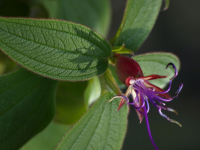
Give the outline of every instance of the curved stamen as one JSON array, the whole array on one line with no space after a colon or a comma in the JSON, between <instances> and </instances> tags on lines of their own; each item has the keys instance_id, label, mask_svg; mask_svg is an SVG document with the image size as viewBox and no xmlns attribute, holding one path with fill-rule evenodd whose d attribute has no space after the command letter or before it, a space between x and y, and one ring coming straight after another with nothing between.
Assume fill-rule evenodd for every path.
<instances>
[{"instance_id":1,"label":"curved stamen","mask_svg":"<svg viewBox=\"0 0 200 150\"><path fill-rule=\"evenodd\" d=\"M172 82L172 80L170 80L168 89L166 91L162 92L156 92L156 91L153 93L158 94L164 94L169 92L171 88Z\"/></svg>"},{"instance_id":2,"label":"curved stamen","mask_svg":"<svg viewBox=\"0 0 200 150\"><path fill-rule=\"evenodd\" d=\"M119 96L115 96L107 102L111 102L113 99L117 98L120 98L125 99L128 103L129 101L128 97L124 96L125 95L121 95Z\"/></svg>"},{"instance_id":3,"label":"curved stamen","mask_svg":"<svg viewBox=\"0 0 200 150\"><path fill-rule=\"evenodd\" d=\"M144 107L145 105L145 101L143 101L141 106L139 107L134 104L136 103L126 103L129 105L133 105L135 109L140 109Z\"/></svg>"},{"instance_id":4,"label":"curved stamen","mask_svg":"<svg viewBox=\"0 0 200 150\"><path fill-rule=\"evenodd\" d=\"M165 69L167 69L170 65L174 68L175 72L174 76L169 80L171 80L175 78L178 74L178 72L174 64L173 63L169 63L166 67Z\"/></svg>"},{"instance_id":5,"label":"curved stamen","mask_svg":"<svg viewBox=\"0 0 200 150\"><path fill-rule=\"evenodd\" d=\"M147 114L149 112L150 108L149 104L148 99L144 99L146 100L147 108Z\"/></svg>"},{"instance_id":6,"label":"curved stamen","mask_svg":"<svg viewBox=\"0 0 200 150\"><path fill-rule=\"evenodd\" d=\"M155 106L159 109L163 109L174 113L177 115L178 115L178 112L175 110L171 108L158 105Z\"/></svg>"},{"instance_id":7,"label":"curved stamen","mask_svg":"<svg viewBox=\"0 0 200 150\"><path fill-rule=\"evenodd\" d=\"M152 136L149 123L147 114L146 107L144 107L144 114L147 127L148 134L153 145L156 150L159 150L154 141Z\"/></svg>"},{"instance_id":8,"label":"curved stamen","mask_svg":"<svg viewBox=\"0 0 200 150\"><path fill-rule=\"evenodd\" d=\"M161 100L167 102L168 102L174 99L175 98L177 98L183 86L183 84L179 85L179 87L176 92L176 95L173 97L169 99L165 99L157 95L155 95L155 97L158 101Z\"/></svg>"},{"instance_id":9,"label":"curved stamen","mask_svg":"<svg viewBox=\"0 0 200 150\"><path fill-rule=\"evenodd\" d=\"M178 94L177 95L173 97L175 98L176 96L177 98L179 94L183 87L183 83L181 83L178 88L176 92L174 92Z\"/></svg>"},{"instance_id":10,"label":"curved stamen","mask_svg":"<svg viewBox=\"0 0 200 150\"><path fill-rule=\"evenodd\" d=\"M159 102L160 105L165 106L165 103L161 102Z\"/></svg>"},{"instance_id":11,"label":"curved stamen","mask_svg":"<svg viewBox=\"0 0 200 150\"><path fill-rule=\"evenodd\" d=\"M159 114L166 119L171 122L174 123L178 124L181 128L183 126L178 122L172 119L171 119L164 114L163 114L161 110L162 110L160 107L159 112Z\"/></svg>"},{"instance_id":12,"label":"curved stamen","mask_svg":"<svg viewBox=\"0 0 200 150\"><path fill-rule=\"evenodd\" d=\"M169 99L166 99L156 95L154 95L154 99L160 102L161 101L167 102L172 101L174 97Z\"/></svg>"}]
</instances>

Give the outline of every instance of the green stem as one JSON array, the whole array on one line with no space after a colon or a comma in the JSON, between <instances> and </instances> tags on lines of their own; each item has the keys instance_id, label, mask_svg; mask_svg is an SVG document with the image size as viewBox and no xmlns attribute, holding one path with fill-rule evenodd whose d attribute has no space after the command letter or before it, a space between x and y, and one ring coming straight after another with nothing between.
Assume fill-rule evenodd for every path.
<instances>
[{"instance_id":1,"label":"green stem","mask_svg":"<svg viewBox=\"0 0 200 150\"><path fill-rule=\"evenodd\" d=\"M122 94L119 88L118 87L116 82L110 70L108 68L105 73L103 75L99 76L99 79L101 87L101 95L105 93L105 92L109 90L108 87L116 94L118 95L122 95Z\"/></svg>"},{"instance_id":2,"label":"green stem","mask_svg":"<svg viewBox=\"0 0 200 150\"><path fill-rule=\"evenodd\" d=\"M104 78L107 84L110 88L111 90L112 88L112 90L115 94L120 95L122 94L116 83L116 82L110 70L108 68L104 74Z\"/></svg>"},{"instance_id":3,"label":"green stem","mask_svg":"<svg viewBox=\"0 0 200 150\"><path fill-rule=\"evenodd\" d=\"M107 90L107 86L103 75L100 75L99 78L100 83L101 87L101 95L103 95Z\"/></svg>"}]
</instances>

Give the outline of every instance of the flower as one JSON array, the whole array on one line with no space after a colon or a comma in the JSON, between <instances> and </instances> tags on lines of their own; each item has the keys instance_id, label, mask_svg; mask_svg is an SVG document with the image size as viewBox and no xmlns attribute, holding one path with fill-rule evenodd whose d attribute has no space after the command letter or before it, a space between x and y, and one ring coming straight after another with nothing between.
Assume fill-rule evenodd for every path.
<instances>
[{"instance_id":1,"label":"flower","mask_svg":"<svg viewBox=\"0 0 200 150\"><path fill-rule=\"evenodd\" d=\"M177 97L183 86L183 84L181 84L176 92L176 94L174 97L170 97L168 93L171 87L172 81L178 74L177 70L174 64L173 63L169 63L166 67L172 66L175 70L175 74L170 80L168 89L165 91L154 85L148 82L150 80L162 78L166 78L167 76L154 75L144 76L143 75L142 70L139 65L136 61L130 58L116 54L116 72L121 82L127 84L128 88L125 94L123 95L114 96L109 102L116 98L121 98L119 105L118 110L126 103L128 104L126 105L132 105L135 109L138 115L140 121L141 123L144 115L146 121L148 133L151 141L156 150L157 149L158 149L156 145L153 140L151 133L147 113L148 115L149 109L150 111L149 102L150 102L157 108L160 115L166 119L181 126L181 124L180 123L176 121L171 119L164 114L163 115L162 110L167 110L173 112L177 114L177 112L171 108L167 107L164 103L170 101ZM128 96L132 95L133 101L134 102L130 102Z\"/></svg>"}]
</instances>

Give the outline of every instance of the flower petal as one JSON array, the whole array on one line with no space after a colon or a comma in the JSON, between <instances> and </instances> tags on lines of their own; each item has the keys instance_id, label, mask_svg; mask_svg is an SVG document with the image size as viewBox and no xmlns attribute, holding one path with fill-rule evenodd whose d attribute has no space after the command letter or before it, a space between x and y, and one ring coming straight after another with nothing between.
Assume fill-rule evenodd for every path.
<instances>
[{"instance_id":1,"label":"flower petal","mask_svg":"<svg viewBox=\"0 0 200 150\"><path fill-rule=\"evenodd\" d=\"M119 111L121 107L125 104L126 101L123 97L120 101L117 111Z\"/></svg>"},{"instance_id":2,"label":"flower petal","mask_svg":"<svg viewBox=\"0 0 200 150\"><path fill-rule=\"evenodd\" d=\"M136 112L140 121L140 123L141 123L143 119L144 109L145 108L140 108L142 109L136 109ZM138 93L139 100L138 107L141 107L143 103L143 101L141 97L140 93ZM145 107L145 106L144 105L144 107Z\"/></svg>"},{"instance_id":3,"label":"flower petal","mask_svg":"<svg viewBox=\"0 0 200 150\"><path fill-rule=\"evenodd\" d=\"M138 78L139 79L148 80L152 80L162 78L166 78L168 76L155 75L148 75L150 76L146 76Z\"/></svg>"}]
</instances>

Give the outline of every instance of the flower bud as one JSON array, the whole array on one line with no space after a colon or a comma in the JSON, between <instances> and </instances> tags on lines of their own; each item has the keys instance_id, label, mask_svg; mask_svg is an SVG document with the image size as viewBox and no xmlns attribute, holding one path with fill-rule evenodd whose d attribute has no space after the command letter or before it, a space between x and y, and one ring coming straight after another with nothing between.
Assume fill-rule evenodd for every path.
<instances>
[{"instance_id":1,"label":"flower bud","mask_svg":"<svg viewBox=\"0 0 200 150\"><path fill-rule=\"evenodd\" d=\"M125 56L124 56L117 54L116 56L115 54L116 60L116 72L118 77L123 84L126 84L126 81L129 77L134 78L143 77L143 73L138 63L134 60ZM129 86L128 84L127 86Z\"/></svg>"}]
</instances>

